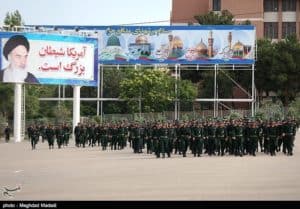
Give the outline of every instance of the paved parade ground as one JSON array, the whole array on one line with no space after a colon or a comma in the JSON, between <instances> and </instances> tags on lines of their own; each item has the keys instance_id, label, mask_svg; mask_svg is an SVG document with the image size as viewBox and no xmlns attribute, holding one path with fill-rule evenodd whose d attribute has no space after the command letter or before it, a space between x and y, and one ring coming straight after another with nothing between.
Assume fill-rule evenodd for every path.
<instances>
[{"instance_id":1,"label":"paved parade ground","mask_svg":"<svg viewBox=\"0 0 300 209\"><path fill-rule=\"evenodd\" d=\"M111 150L101 151L99 147L76 148L73 140L68 147L60 149L49 150L47 143L38 142L36 150L32 150L29 141L15 143L11 140L8 144L1 138L0 145L0 200L300 200L300 134L298 130L293 156L286 156L282 152L273 157L258 152L257 157L249 156L240 157L228 156L221 157L205 155L199 158L195 158L189 153L186 158L173 154L171 158L162 159L145 153L135 154L129 146L123 150Z\"/></svg>"}]
</instances>

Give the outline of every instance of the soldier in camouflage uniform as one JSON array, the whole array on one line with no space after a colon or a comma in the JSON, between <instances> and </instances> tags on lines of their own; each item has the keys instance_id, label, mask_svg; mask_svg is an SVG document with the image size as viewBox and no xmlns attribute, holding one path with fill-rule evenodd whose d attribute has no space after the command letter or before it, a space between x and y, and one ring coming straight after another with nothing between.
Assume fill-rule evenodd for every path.
<instances>
[{"instance_id":1,"label":"soldier in camouflage uniform","mask_svg":"<svg viewBox=\"0 0 300 209\"><path fill-rule=\"evenodd\" d=\"M36 144L38 143L39 139L39 128L37 124L36 126L32 128L31 139L31 143L32 149L36 149Z\"/></svg>"},{"instance_id":2,"label":"soldier in camouflage uniform","mask_svg":"<svg viewBox=\"0 0 300 209\"><path fill-rule=\"evenodd\" d=\"M271 125L269 128L268 135L269 133L268 139L269 137L270 147L270 152L271 156L275 156L276 155L276 151L278 136L278 129L277 124L273 121L272 120Z\"/></svg>"},{"instance_id":3,"label":"soldier in camouflage uniform","mask_svg":"<svg viewBox=\"0 0 300 209\"><path fill-rule=\"evenodd\" d=\"M196 122L192 127L192 133L193 145L193 149L192 151L194 155L194 157L201 157L201 155L203 152L203 144L204 130L202 124L203 123Z\"/></svg>"},{"instance_id":4,"label":"soldier in camouflage uniform","mask_svg":"<svg viewBox=\"0 0 300 209\"><path fill-rule=\"evenodd\" d=\"M46 137L48 142L49 148L50 149L54 149L54 141L55 131L52 126L53 125L49 124L46 129L45 132Z\"/></svg>"},{"instance_id":5,"label":"soldier in camouflage uniform","mask_svg":"<svg viewBox=\"0 0 300 209\"><path fill-rule=\"evenodd\" d=\"M208 154L209 156L214 155L215 155L215 150L216 144L215 146L216 131L216 127L215 122L209 122L207 132L208 130Z\"/></svg>"},{"instance_id":6,"label":"soldier in camouflage uniform","mask_svg":"<svg viewBox=\"0 0 300 209\"><path fill-rule=\"evenodd\" d=\"M225 128L224 122L220 121L218 124L216 131L216 137L218 145L217 144L217 149L216 149L218 153L218 155L224 156L225 153L224 153L226 145L226 141L227 135L226 126Z\"/></svg>"},{"instance_id":7,"label":"soldier in camouflage uniform","mask_svg":"<svg viewBox=\"0 0 300 209\"><path fill-rule=\"evenodd\" d=\"M234 155L237 156L241 156L241 157L243 156L243 152L244 148L243 149L244 139L244 127L242 121L237 121L237 125L235 126L236 138L234 141L235 142L234 145Z\"/></svg>"},{"instance_id":8,"label":"soldier in camouflage uniform","mask_svg":"<svg viewBox=\"0 0 300 209\"><path fill-rule=\"evenodd\" d=\"M255 122L251 122L250 125L248 135L249 133L248 139L249 137L249 143L250 141L249 146L250 144L249 149L250 155L256 156L256 150L259 132L258 134L258 128Z\"/></svg>"}]
</instances>

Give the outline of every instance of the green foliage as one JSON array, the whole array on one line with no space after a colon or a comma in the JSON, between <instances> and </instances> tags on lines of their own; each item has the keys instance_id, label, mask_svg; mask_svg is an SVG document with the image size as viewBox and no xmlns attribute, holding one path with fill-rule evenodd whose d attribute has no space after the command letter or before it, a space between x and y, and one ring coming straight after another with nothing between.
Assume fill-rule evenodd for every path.
<instances>
[{"instance_id":1,"label":"green foliage","mask_svg":"<svg viewBox=\"0 0 300 209\"><path fill-rule=\"evenodd\" d=\"M165 106L174 99L174 89L172 92L170 88L172 83L170 78L167 74L157 70L148 69L144 70L135 70L133 69L128 71L127 77L123 80L122 80L120 84L121 88L121 92L120 97L124 99L128 100L129 105L131 108L131 112L138 112L139 108L139 101L141 98L144 108L153 112L159 110L164 109Z\"/></svg>"},{"instance_id":2,"label":"green foliage","mask_svg":"<svg viewBox=\"0 0 300 209\"><path fill-rule=\"evenodd\" d=\"M259 40L258 43L256 73L256 78L255 80L257 89L260 93L264 91L268 93L270 91L274 91L278 96L281 100L284 106L287 107L289 103L295 99L297 94L300 90L300 73L298 69L300 68L300 45L295 35L287 36L286 40L277 43L273 43L269 40Z\"/></svg>"},{"instance_id":3,"label":"green foliage","mask_svg":"<svg viewBox=\"0 0 300 209\"><path fill-rule=\"evenodd\" d=\"M196 96L196 89L194 85L189 81L179 80L177 81L166 72L162 70L146 69L142 70L138 69L132 69L127 71L127 77L120 82L121 90L120 97L128 101L130 112L139 112L139 103L141 100L142 106L142 112L159 112L167 109L168 106L173 102L176 97L175 92L175 82L177 82L178 88L178 98L184 100L189 101L193 100Z\"/></svg>"},{"instance_id":4,"label":"green foliage","mask_svg":"<svg viewBox=\"0 0 300 209\"><path fill-rule=\"evenodd\" d=\"M3 130L4 130L7 125L7 118L6 118L1 115L0 116L0 136L2 136L4 132Z\"/></svg>"},{"instance_id":5,"label":"green foliage","mask_svg":"<svg viewBox=\"0 0 300 209\"><path fill-rule=\"evenodd\" d=\"M275 102L277 103L270 102L272 101L266 101L268 102L263 102L261 106L254 117L259 118L263 120L271 120L269 119L276 120L280 120L284 119L284 111L283 104L279 101Z\"/></svg>"},{"instance_id":6,"label":"green foliage","mask_svg":"<svg viewBox=\"0 0 300 209\"><path fill-rule=\"evenodd\" d=\"M163 122L167 121L167 117L165 115L161 114L160 113L157 117L158 122L159 121L163 121Z\"/></svg>"},{"instance_id":7,"label":"green foliage","mask_svg":"<svg viewBox=\"0 0 300 209\"><path fill-rule=\"evenodd\" d=\"M8 119L12 119L13 117L13 112L14 104L13 106L14 99L13 94L14 96L14 85L12 84L0 83L0 93L1 97L0 102L0 116L1 116Z\"/></svg>"},{"instance_id":8,"label":"green foliage","mask_svg":"<svg viewBox=\"0 0 300 209\"><path fill-rule=\"evenodd\" d=\"M300 81L299 83L300 75L299 69L300 67L300 45L295 35L286 38L286 40L277 43L275 48L276 50L273 66L274 74L273 79L275 84L277 88L277 93L282 102L284 106L288 106L289 103L296 98L297 93L300 91Z\"/></svg>"},{"instance_id":9,"label":"green foliage","mask_svg":"<svg viewBox=\"0 0 300 209\"><path fill-rule=\"evenodd\" d=\"M246 19L248 20L243 21L240 23L238 24L243 25L251 25L252 24L250 20Z\"/></svg>"},{"instance_id":10,"label":"green foliage","mask_svg":"<svg viewBox=\"0 0 300 209\"><path fill-rule=\"evenodd\" d=\"M93 116L92 119L92 123L100 124L101 122L101 117L99 116Z\"/></svg>"},{"instance_id":11,"label":"green foliage","mask_svg":"<svg viewBox=\"0 0 300 209\"><path fill-rule=\"evenodd\" d=\"M233 77L233 72L225 71L220 70L217 76L218 92L218 97L221 98L231 98L232 96L233 90L233 86L234 86L233 82L228 79L230 78L227 78L226 74L232 77ZM199 96L202 98L213 98L214 96L214 71L206 71L202 73L203 79L199 86ZM213 103L207 103L206 105L203 103L204 106L208 106L212 109Z\"/></svg>"},{"instance_id":12,"label":"green foliage","mask_svg":"<svg viewBox=\"0 0 300 209\"><path fill-rule=\"evenodd\" d=\"M242 118L242 116L239 112L233 111L231 111L228 117L230 118L228 119L237 119Z\"/></svg>"},{"instance_id":13,"label":"green foliage","mask_svg":"<svg viewBox=\"0 0 300 209\"><path fill-rule=\"evenodd\" d=\"M72 113L72 109L68 108L66 104L62 103L60 104L59 104L55 107L55 111L56 109L54 116L55 114L55 118L56 118L58 123L64 123L66 119L71 117Z\"/></svg>"},{"instance_id":14,"label":"green foliage","mask_svg":"<svg viewBox=\"0 0 300 209\"><path fill-rule=\"evenodd\" d=\"M25 88L25 103L26 117L27 119L31 119L43 117L54 117L54 112L56 112L55 108L54 110L53 102L48 102L50 101L44 102L40 102L39 99L41 97L51 97L53 96L55 92L55 87L53 86L37 85L26 85Z\"/></svg>"},{"instance_id":15,"label":"green foliage","mask_svg":"<svg viewBox=\"0 0 300 209\"><path fill-rule=\"evenodd\" d=\"M232 25L235 23L233 18L234 18L233 14L227 10L223 10L222 9L221 14L212 11L206 14L193 16L198 22L201 25Z\"/></svg>"},{"instance_id":16,"label":"green foliage","mask_svg":"<svg viewBox=\"0 0 300 209\"><path fill-rule=\"evenodd\" d=\"M257 45L258 46L257 51L257 58L256 65L255 80L256 88L257 88L259 92L265 91L268 92L272 90L274 90L274 82L271 77L274 73L273 72L273 68L272 66L275 58L274 56L275 48L275 44L272 44L270 40L266 39L260 39L262 40L258 40Z\"/></svg>"},{"instance_id":17,"label":"green foliage","mask_svg":"<svg viewBox=\"0 0 300 209\"><path fill-rule=\"evenodd\" d=\"M294 118L298 121L300 121L300 97L297 98L297 99L290 103L289 107L288 108L287 116L293 118Z\"/></svg>"},{"instance_id":18,"label":"green foliage","mask_svg":"<svg viewBox=\"0 0 300 209\"><path fill-rule=\"evenodd\" d=\"M24 23L22 19L21 15L18 10L13 11L15 12L7 12L3 23L4 23L4 25L10 26L11 29L14 26L19 26L24 25Z\"/></svg>"}]
</instances>

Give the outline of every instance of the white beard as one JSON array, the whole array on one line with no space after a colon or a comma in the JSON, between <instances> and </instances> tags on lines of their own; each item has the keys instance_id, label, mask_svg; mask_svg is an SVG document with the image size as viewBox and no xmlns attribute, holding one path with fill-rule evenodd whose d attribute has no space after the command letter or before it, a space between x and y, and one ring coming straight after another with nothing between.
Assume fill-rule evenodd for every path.
<instances>
[{"instance_id":1,"label":"white beard","mask_svg":"<svg viewBox=\"0 0 300 209\"><path fill-rule=\"evenodd\" d=\"M17 69L7 68L4 72L3 78L3 82L9 82L20 83L24 83L24 81L26 78L28 73L26 69Z\"/></svg>"}]
</instances>

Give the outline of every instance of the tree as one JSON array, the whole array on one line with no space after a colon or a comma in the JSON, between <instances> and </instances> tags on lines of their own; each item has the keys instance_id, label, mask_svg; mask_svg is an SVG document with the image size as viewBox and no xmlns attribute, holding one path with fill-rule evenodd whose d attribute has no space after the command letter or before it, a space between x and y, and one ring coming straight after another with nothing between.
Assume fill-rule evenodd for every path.
<instances>
[{"instance_id":1,"label":"tree","mask_svg":"<svg viewBox=\"0 0 300 209\"><path fill-rule=\"evenodd\" d=\"M26 85L25 88L25 102L26 118L29 119L33 119L41 117L53 117L56 111L52 102L50 103L49 101L45 102L39 101L40 96L41 97L52 97L55 93L55 86L34 85Z\"/></svg>"},{"instance_id":2,"label":"tree","mask_svg":"<svg viewBox=\"0 0 300 209\"><path fill-rule=\"evenodd\" d=\"M288 116L295 119L299 122L300 122L300 98L297 98L296 100L290 103L289 108L287 113L287 117Z\"/></svg>"},{"instance_id":3,"label":"tree","mask_svg":"<svg viewBox=\"0 0 300 209\"><path fill-rule=\"evenodd\" d=\"M24 25L24 21L22 19L21 15L18 10L14 10L16 11L9 13L8 11L6 14L4 21L4 25L10 26L10 30L11 29L15 26L19 26Z\"/></svg>"},{"instance_id":4,"label":"tree","mask_svg":"<svg viewBox=\"0 0 300 209\"><path fill-rule=\"evenodd\" d=\"M275 48L276 52L273 61L273 73L271 78L273 79L276 86L277 91L276 91L284 106L287 107L291 101L295 100L297 94L300 90L300 83L299 85L300 75L299 71L300 65L300 45L297 39L296 35L286 37L285 41L281 41L277 43Z\"/></svg>"},{"instance_id":5,"label":"tree","mask_svg":"<svg viewBox=\"0 0 300 209\"><path fill-rule=\"evenodd\" d=\"M274 87L274 80L272 79L272 75L274 75L273 69L273 65L275 57L274 55L276 54L275 44L272 44L270 40L266 39L262 39L257 41L257 59L256 63L255 80L256 87L260 96L262 95L262 92L266 92L267 96L268 95L270 91L275 90Z\"/></svg>"},{"instance_id":6,"label":"tree","mask_svg":"<svg viewBox=\"0 0 300 209\"><path fill-rule=\"evenodd\" d=\"M142 112L160 112L167 109L173 102L176 97L175 92L175 82L178 82L178 98L184 100L193 100L196 98L196 94L197 90L190 81L177 81L166 72L162 70L156 70L150 69L140 70L131 69L133 70L128 70L127 77L120 82L121 90L120 97L127 100L132 113L133 112L139 112L139 105L142 104Z\"/></svg>"},{"instance_id":7,"label":"tree","mask_svg":"<svg viewBox=\"0 0 300 209\"><path fill-rule=\"evenodd\" d=\"M13 117L13 109L14 107L13 102L14 96L13 98L14 92L14 88L13 84L0 83L0 93L1 97L0 102L0 113L2 117L8 119L12 119Z\"/></svg>"},{"instance_id":8,"label":"tree","mask_svg":"<svg viewBox=\"0 0 300 209\"><path fill-rule=\"evenodd\" d=\"M221 13L222 14L212 11L206 14L193 16L198 22L201 25L233 25L235 22L233 18L234 18L234 15L230 12L227 10L222 10Z\"/></svg>"}]
</instances>

